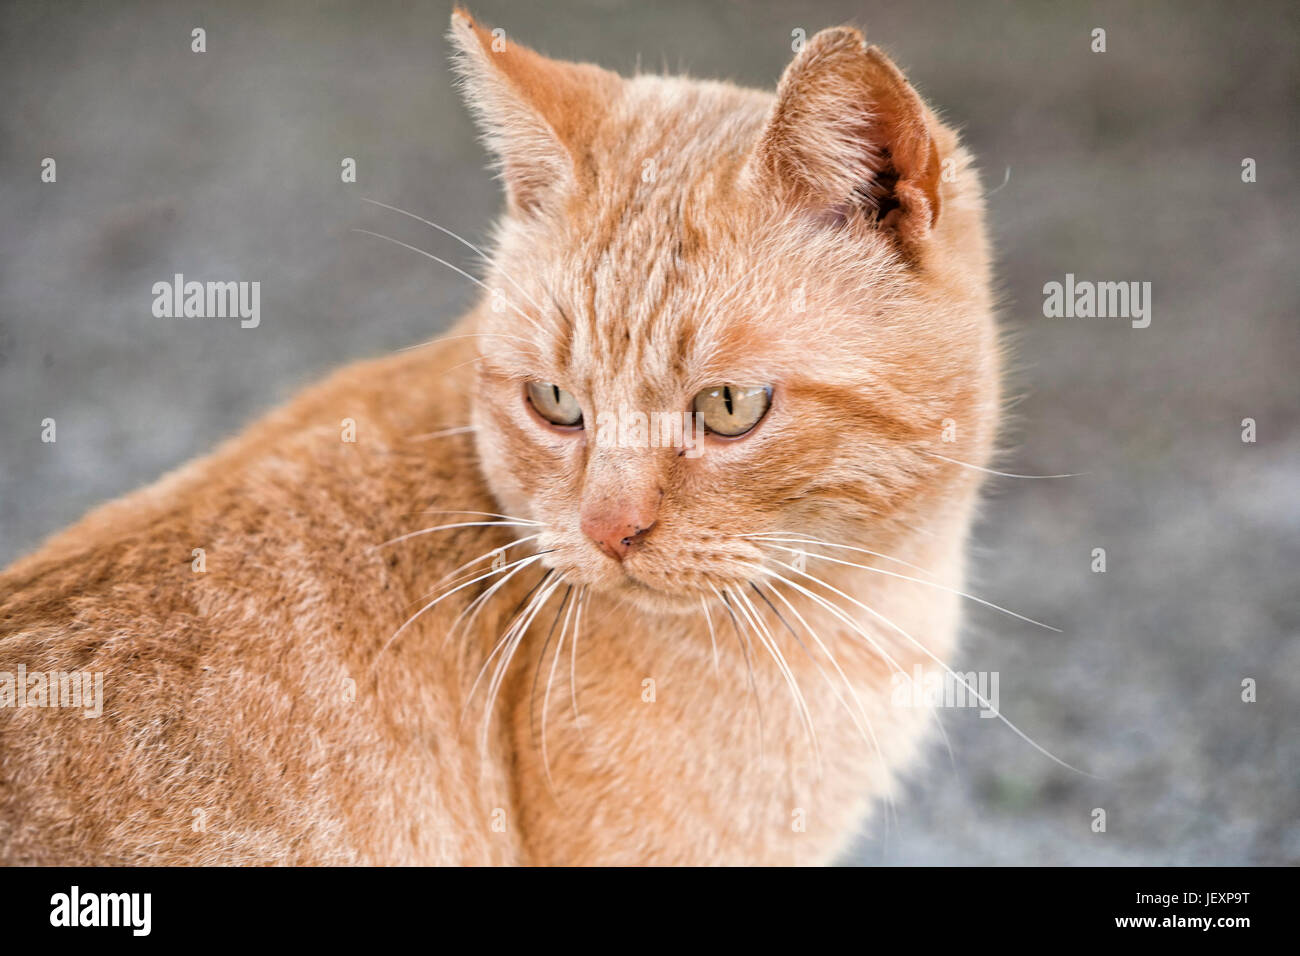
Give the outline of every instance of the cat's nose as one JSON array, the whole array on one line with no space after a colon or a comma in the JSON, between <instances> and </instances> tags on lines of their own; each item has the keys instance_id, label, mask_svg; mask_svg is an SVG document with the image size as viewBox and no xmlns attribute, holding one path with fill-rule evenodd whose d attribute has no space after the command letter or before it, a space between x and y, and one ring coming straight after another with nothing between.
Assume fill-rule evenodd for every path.
<instances>
[{"instance_id":1,"label":"cat's nose","mask_svg":"<svg viewBox=\"0 0 1300 956\"><path fill-rule=\"evenodd\" d=\"M590 507L584 507L581 517L581 528L584 534L606 554L620 562L650 534L657 522L657 514L661 493L656 488L652 494L640 500L617 499L607 500Z\"/></svg>"}]
</instances>

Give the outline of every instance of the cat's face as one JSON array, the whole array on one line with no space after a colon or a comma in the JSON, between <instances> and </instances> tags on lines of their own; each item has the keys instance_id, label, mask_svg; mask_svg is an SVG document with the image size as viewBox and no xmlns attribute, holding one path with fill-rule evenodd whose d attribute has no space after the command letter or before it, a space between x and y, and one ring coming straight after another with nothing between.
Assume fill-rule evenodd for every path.
<instances>
[{"instance_id":1,"label":"cat's face","mask_svg":"<svg viewBox=\"0 0 1300 956\"><path fill-rule=\"evenodd\" d=\"M940 200L883 192L865 204L860 194L836 203L790 178L782 164L796 147L770 97L713 84L644 77L630 80L568 72L547 88L591 100L570 136L579 141L546 158L544 137L498 143L512 197L487 282L493 293L482 314L474 424L485 475L505 512L535 521L536 546L568 582L613 590L653 607L698 607L699 598L755 578L764 562L794 560L771 546L771 535L800 535L839 541L893 533L961 477L933 456L948 421L982 441L992 370L988 344L977 335L984 291L936 267L916 217L929 229ZM501 103L499 90L489 118L500 125L529 104ZM780 102L804 92L808 76L787 73ZM545 69L586 70L529 57L526 76ZM545 177L520 173L523 162L554 165ZM554 134L566 121L550 120L542 133ZM889 169L890 186L909 171Z\"/></svg>"}]
</instances>

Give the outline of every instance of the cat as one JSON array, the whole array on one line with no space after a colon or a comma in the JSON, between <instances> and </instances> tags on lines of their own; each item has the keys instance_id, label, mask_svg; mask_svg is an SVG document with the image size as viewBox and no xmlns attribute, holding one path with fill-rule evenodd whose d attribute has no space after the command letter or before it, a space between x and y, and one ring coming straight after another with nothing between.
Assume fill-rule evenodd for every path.
<instances>
[{"instance_id":1,"label":"cat","mask_svg":"<svg viewBox=\"0 0 1300 956\"><path fill-rule=\"evenodd\" d=\"M899 674L938 673L955 648L966 539L1000 416L1000 361L981 188L971 157L883 52L850 26L819 31L794 55L774 94L679 77L635 75L545 58L456 10L449 31L459 83L498 163L506 198L478 305L440 338L422 347L344 368L204 457L85 517L0 575L0 673L77 672L103 675L102 713L93 719L70 707L0 704L0 861L12 864L826 864L840 856L921 755L935 715L894 701ZM680 415L688 441L645 441L644 423Z\"/></svg>"}]
</instances>

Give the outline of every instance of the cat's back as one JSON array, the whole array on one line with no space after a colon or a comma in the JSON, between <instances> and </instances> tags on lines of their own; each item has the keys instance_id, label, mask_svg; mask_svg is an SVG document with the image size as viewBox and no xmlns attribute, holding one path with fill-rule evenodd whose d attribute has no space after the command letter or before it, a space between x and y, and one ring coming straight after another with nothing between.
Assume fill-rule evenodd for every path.
<instances>
[{"instance_id":1,"label":"cat's back","mask_svg":"<svg viewBox=\"0 0 1300 956\"><path fill-rule=\"evenodd\" d=\"M0 575L0 860L12 863L241 862L339 862L461 856L465 848L432 845L442 827L397 834L365 783L407 761L433 757L421 736L442 733L449 718L434 707L393 720L378 708L380 683L459 681L460 661L418 670L403 666L445 622L435 613L381 655L380 650L410 613L412 601L471 554L491 550L497 529L463 528L381 546L404 532L452 520L418 512L454 509L489 511L466 432L467 344L451 337L432 346L347 368L272 413L212 454L94 512ZM384 795L388 804L429 799L413 790ZM434 759L445 776L461 769Z\"/></svg>"}]
</instances>

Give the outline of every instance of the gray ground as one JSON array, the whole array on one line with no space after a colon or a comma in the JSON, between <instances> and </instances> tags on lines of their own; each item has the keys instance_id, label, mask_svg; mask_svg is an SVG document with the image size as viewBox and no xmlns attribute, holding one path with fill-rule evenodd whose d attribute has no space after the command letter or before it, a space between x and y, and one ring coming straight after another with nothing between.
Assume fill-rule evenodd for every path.
<instances>
[{"instance_id":1,"label":"gray ground","mask_svg":"<svg viewBox=\"0 0 1300 956\"><path fill-rule=\"evenodd\" d=\"M977 540L975 591L1064 628L1060 636L976 609L970 615L962 669L1000 671L1002 711L1044 746L1098 778L1062 771L999 723L965 711L945 711L954 764L940 746L898 805L897 823L871 825L850 863L1300 863L1299 599L1300 461L1296 261L1297 19L1294 4L792 3L517 4L483 0L471 8L520 39L555 55L772 85L790 53L790 32L854 20L891 51L933 102L964 129L993 186L1011 177L990 201L1021 400L1001 468L1022 473L1088 472L1063 480L994 479ZM88 509L197 454L329 367L429 338L472 302L471 284L415 255L348 230L361 225L461 261L456 244L358 198L387 200L481 239L498 205L498 192L446 73L446 3L84 5L11 1L0 13L0 563L6 563ZM173 275L261 280L263 326L154 319L150 286ZM1141 331L1120 320L1043 318L1041 287L1064 276L1153 282L1153 323ZM359 184L339 183L341 157L359 160ZM190 29L208 29L208 53L190 53ZM43 157L57 158L57 184L38 181ZM1241 183L1241 158L1258 160L1258 183ZM1092 28L1106 28L1108 52L1089 52ZM1108 810L1107 833L1089 831L1092 808ZM39 441L44 417L57 419L57 443ZM1241 702L1241 681L1256 678L1259 702ZM1244 417L1258 421L1257 443L1239 440ZM1096 547L1107 549L1108 573L1089 571Z\"/></svg>"}]
</instances>

